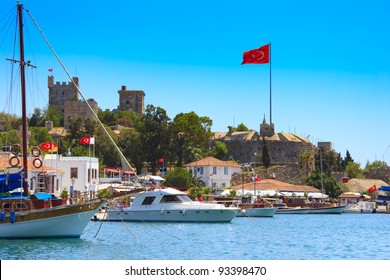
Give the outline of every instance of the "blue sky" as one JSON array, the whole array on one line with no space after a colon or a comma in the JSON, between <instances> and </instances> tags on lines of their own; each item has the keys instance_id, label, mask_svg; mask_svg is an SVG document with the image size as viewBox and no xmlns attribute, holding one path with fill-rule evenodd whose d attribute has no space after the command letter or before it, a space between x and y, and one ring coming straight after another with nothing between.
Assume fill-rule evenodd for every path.
<instances>
[{"instance_id":1,"label":"blue sky","mask_svg":"<svg viewBox=\"0 0 390 280\"><path fill-rule=\"evenodd\" d=\"M307 137L315 144L319 141L331 141L335 150L345 156L348 149L354 159L364 167L366 161L383 160L390 164L390 139L388 110L390 102L390 2L385 0L325 1L207 1L203 0L191 1L146 1L120 0L112 2L102 1L80 1L24 0L24 5L32 14L72 75L79 77L81 89L87 98L95 98L102 109L115 109L120 101L117 92L123 84L130 89L140 89L146 92L145 103L164 108L172 119L177 113L194 111L201 116L209 116L213 121L212 131L226 131L228 126L243 123L251 129L259 130L264 114L269 122L269 64L257 65L241 65L243 52L271 42L272 78L272 119L277 132L291 132ZM42 41L35 47L33 61L37 66L39 98L35 99L33 107L45 107L47 103L47 69L52 67L56 82L69 80ZM0 4L0 11L9 11L16 3L12 0L3 0ZM38 35L31 24L28 30L28 46ZM4 72L4 62L0 61L0 71ZM4 56L3 43L0 53Z\"/></svg>"}]
</instances>

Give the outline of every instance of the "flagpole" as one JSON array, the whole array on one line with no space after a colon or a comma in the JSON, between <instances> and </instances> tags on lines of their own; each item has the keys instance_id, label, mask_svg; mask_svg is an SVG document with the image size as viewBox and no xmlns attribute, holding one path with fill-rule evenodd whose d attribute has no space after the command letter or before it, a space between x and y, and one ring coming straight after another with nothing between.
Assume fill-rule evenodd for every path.
<instances>
[{"instance_id":1,"label":"flagpole","mask_svg":"<svg viewBox=\"0 0 390 280\"><path fill-rule=\"evenodd\" d=\"M271 63L272 62L271 55L271 43L269 43L269 57L270 73L270 125L272 125L272 73L271 68L272 70Z\"/></svg>"}]
</instances>

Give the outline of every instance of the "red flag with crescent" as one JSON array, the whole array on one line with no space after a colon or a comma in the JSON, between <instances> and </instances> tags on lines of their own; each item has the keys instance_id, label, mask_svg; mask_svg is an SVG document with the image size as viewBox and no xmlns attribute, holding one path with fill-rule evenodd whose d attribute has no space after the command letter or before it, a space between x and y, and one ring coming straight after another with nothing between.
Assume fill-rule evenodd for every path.
<instances>
[{"instance_id":1,"label":"red flag with crescent","mask_svg":"<svg viewBox=\"0 0 390 280\"><path fill-rule=\"evenodd\" d=\"M270 57L270 44L268 44L256 49L255 49L244 52L243 57L243 62L240 64L264 64L269 63Z\"/></svg>"},{"instance_id":2,"label":"red flag with crescent","mask_svg":"<svg viewBox=\"0 0 390 280\"><path fill-rule=\"evenodd\" d=\"M376 185L373 186L368 189L368 193L371 193L377 190Z\"/></svg>"},{"instance_id":3,"label":"red flag with crescent","mask_svg":"<svg viewBox=\"0 0 390 280\"><path fill-rule=\"evenodd\" d=\"M52 142L45 142L40 145L41 150L52 150L53 145Z\"/></svg>"}]
</instances>

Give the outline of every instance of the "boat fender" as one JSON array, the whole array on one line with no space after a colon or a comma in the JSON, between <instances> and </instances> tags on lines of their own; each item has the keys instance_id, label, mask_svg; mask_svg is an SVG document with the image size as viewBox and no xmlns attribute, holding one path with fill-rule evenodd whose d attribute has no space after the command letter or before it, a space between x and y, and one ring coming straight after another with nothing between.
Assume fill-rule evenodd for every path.
<instances>
[{"instance_id":1,"label":"boat fender","mask_svg":"<svg viewBox=\"0 0 390 280\"><path fill-rule=\"evenodd\" d=\"M15 221L16 214L14 210L12 209L10 212L10 222L12 225Z\"/></svg>"},{"instance_id":2,"label":"boat fender","mask_svg":"<svg viewBox=\"0 0 390 280\"><path fill-rule=\"evenodd\" d=\"M184 209L182 213L183 215L184 216L186 212L186 209Z\"/></svg>"},{"instance_id":3,"label":"boat fender","mask_svg":"<svg viewBox=\"0 0 390 280\"><path fill-rule=\"evenodd\" d=\"M36 146L31 149L31 153L34 158L39 157L41 154L41 150L37 147Z\"/></svg>"},{"instance_id":4,"label":"boat fender","mask_svg":"<svg viewBox=\"0 0 390 280\"><path fill-rule=\"evenodd\" d=\"M17 167L19 165L20 161L18 157L16 156L12 156L9 160L9 165L12 167Z\"/></svg>"},{"instance_id":5,"label":"boat fender","mask_svg":"<svg viewBox=\"0 0 390 280\"><path fill-rule=\"evenodd\" d=\"M42 160L41 162L40 158L35 158L33 161L33 166L38 169L42 167Z\"/></svg>"},{"instance_id":6,"label":"boat fender","mask_svg":"<svg viewBox=\"0 0 390 280\"><path fill-rule=\"evenodd\" d=\"M5 213L3 210L0 214L0 221L5 221Z\"/></svg>"},{"instance_id":7,"label":"boat fender","mask_svg":"<svg viewBox=\"0 0 390 280\"><path fill-rule=\"evenodd\" d=\"M21 146L18 144L14 144L11 149L11 152L14 154L18 155L21 151Z\"/></svg>"},{"instance_id":8,"label":"boat fender","mask_svg":"<svg viewBox=\"0 0 390 280\"><path fill-rule=\"evenodd\" d=\"M164 209L161 209L160 211L160 215L162 215L164 211Z\"/></svg>"}]
</instances>

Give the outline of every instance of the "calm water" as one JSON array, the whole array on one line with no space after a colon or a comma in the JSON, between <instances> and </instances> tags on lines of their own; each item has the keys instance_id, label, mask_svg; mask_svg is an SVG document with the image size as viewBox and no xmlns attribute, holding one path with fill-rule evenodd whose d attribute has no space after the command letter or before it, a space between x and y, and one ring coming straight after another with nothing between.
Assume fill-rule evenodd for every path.
<instances>
[{"instance_id":1,"label":"calm water","mask_svg":"<svg viewBox=\"0 0 390 280\"><path fill-rule=\"evenodd\" d=\"M5 240L0 240L0 257L3 261L7 259L48 260L104 260L108 259L119 260L132 260L153 259L160 260L179 259L220 260L224 259L233 260L237 259L266 260L366 260L373 259L390 260L390 214L342 214L340 215L277 215L273 218L236 218L230 223L216 224L204 223L150 223L90 222L85 232L80 239Z\"/></svg>"}]
</instances>

